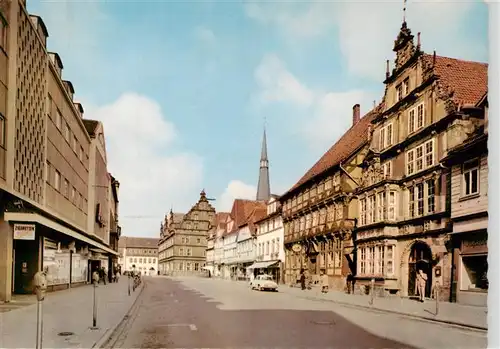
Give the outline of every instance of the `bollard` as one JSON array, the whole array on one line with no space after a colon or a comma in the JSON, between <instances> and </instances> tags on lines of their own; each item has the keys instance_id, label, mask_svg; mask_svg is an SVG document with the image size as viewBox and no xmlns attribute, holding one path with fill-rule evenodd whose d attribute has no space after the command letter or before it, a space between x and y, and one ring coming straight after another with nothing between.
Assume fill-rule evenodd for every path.
<instances>
[{"instance_id":1,"label":"bollard","mask_svg":"<svg viewBox=\"0 0 500 349\"><path fill-rule=\"evenodd\" d=\"M92 277L93 281L93 320L91 329L94 330L98 329L97 324L97 299L96 290L98 285L97 285L99 281L99 274L95 270Z\"/></svg>"},{"instance_id":2,"label":"bollard","mask_svg":"<svg viewBox=\"0 0 500 349\"><path fill-rule=\"evenodd\" d=\"M47 284L46 275L48 270L46 267L43 271L39 271L34 275L33 284L35 288L37 299L37 319L36 342L36 349L42 349L43 329L43 302L45 294L47 288Z\"/></svg>"},{"instance_id":3,"label":"bollard","mask_svg":"<svg viewBox=\"0 0 500 349\"><path fill-rule=\"evenodd\" d=\"M130 287L130 281L131 279L129 274L128 276L128 296L132 295L131 294Z\"/></svg>"},{"instance_id":4,"label":"bollard","mask_svg":"<svg viewBox=\"0 0 500 349\"><path fill-rule=\"evenodd\" d=\"M439 281L436 281L435 286L435 292L436 306L435 315L437 316L439 312Z\"/></svg>"},{"instance_id":5,"label":"bollard","mask_svg":"<svg viewBox=\"0 0 500 349\"><path fill-rule=\"evenodd\" d=\"M373 277L371 280L370 294L371 292L370 299L370 303L368 304L373 305L374 301L374 292L375 280Z\"/></svg>"}]
</instances>

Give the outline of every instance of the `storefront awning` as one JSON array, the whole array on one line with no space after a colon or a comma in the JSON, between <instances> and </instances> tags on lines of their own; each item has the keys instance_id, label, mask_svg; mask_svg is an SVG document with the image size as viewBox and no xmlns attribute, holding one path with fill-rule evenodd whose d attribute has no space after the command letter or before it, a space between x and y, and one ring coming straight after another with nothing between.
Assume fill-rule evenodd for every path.
<instances>
[{"instance_id":1,"label":"storefront awning","mask_svg":"<svg viewBox=\"0 0 500 349\"><path fill-rule=\"evenodd\" d=\"M262 262L256 262L246 268L249 269L263 269L267 268L272 267L279 263L279 261L264 261Z\"/></svg>"},{"instance_id":2,"label":"storefront awning","mask_svg":"<svg viewBox=\"0 0 500 349\"><path fill-rule=\"evenodd\" d=\"M88 244L100 249L105 253L108 253L116 256L120 255L116 252L103 244L93 240L74 230L66 227L43 216L35 213L7 212L5 212L4 217L5 221L22 222L35 222L74 238L80 241L88 243Z\"/></svg>"}]
</instances>

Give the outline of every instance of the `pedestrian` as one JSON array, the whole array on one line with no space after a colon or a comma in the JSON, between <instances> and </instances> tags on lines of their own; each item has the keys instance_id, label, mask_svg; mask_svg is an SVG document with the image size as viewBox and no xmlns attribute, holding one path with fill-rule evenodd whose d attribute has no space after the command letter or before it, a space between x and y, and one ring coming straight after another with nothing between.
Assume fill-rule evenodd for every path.
<instances>
[{"instance_id":1,"label":"pedestrian","mask_svg":"<svg viewBox=\"0 0 500 349\"><path fill-rule=\"evenodd\" d=\"M304 290L306 289L306 278L304 270L301 270L300 279L301 289Z\"/></svg>"},{"instance_id":2,"label":"pedestrian","mask_svg":"<svg viewBox=\"0 0 500 349\"><path fill-rule=\"evenodd\" d=\"M347 293L349 294L354 293L353 282L353 278L354 280L352 273L349 273L347 276L346 280L347 286Z\"/></svg>"},{"instance_id":3,"label":"pedestrian","mask_svg":"<svg viewBox=\"0 0 500 349\"><path fill-rule=\"evenodd\" d=\"M426 285L427 281L427 275L423 273L424 272L420 269L419 269L417 274L416 281L419 297L420 302L424 302Z\"/></svg>"},{"instance_id":4,"label":"pedestrian","mask_svg":"<svg viewBox=\"0 0 500 349\"><path fill-rule=\"evenodd\" d=\"M120 275L119 271L116 271L115 274L115 282L118 283Z\"/></svg>"},{"instance_id":5,"label":"pedestrian","mask_svg":"<svg viewBox=\"0 0 500 349\"><path fill-rule=\"evenodd\" d=\"M322 288L321 292L324 293L328 293L329 285L328 275L323 271L321 273L321 284Z\"/></svg>"}]
</instances>

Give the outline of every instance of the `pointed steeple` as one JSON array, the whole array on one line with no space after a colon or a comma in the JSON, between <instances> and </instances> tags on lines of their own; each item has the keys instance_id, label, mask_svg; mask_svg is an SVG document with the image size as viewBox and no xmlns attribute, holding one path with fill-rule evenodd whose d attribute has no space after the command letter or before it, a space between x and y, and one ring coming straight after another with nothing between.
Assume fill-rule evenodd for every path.
<instances>
[{"instance_id":1,"label":"pointed steeple","mask_svg":"<svg viewBox=\"0 0 500 349\"><path fill-rule=\"evenodd\" d=\"M257 193L256 199L259 201L266 201L270 199L270 190L269 169L269 165L267 153L267 149L266 130L264 126L261 154L259 175Z\"/></svg>"}]
</instances>

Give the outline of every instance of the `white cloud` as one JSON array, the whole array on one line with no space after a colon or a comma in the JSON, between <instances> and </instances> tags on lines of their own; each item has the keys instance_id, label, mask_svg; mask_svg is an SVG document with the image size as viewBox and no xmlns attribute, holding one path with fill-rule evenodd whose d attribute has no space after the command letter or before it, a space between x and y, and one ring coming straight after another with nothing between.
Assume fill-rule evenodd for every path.
<instances>
[{"instance_id":1,"label":"white cloud","mask_svg":"<svg viewBox=\"0 0 500 349\"><path fill-rule=\"evenodd\" d=\"M350 1L330 3L308 3L298 11L296 5L287 3L273 4L252 3L245 6L246 15L265 25L275 26L283 34L287 41L296 47L301 39L309 40L315 37L338 42L341 51L350 73L360 76L380 81L384 78L386 59L393 60L392 46L402 22L402 0L363 2ZM435 48L439 54L473 60L486 58L487 49L482 42L473 37L464 35L470 22L466 21L473 6L478 4L473 1L465 1L421 0L407 3L407 21L415 36L418 31L422 32L422 49L431 53Z\"/></svg>"},{"instance_id":2,"label":"white cloud","mask_svg":"<svg viewBox=\"0 0 500 349\"><path fill-rule=\"evenodd\" d=\"M307 141L312 148L323 149L339 138L352 124L352 105L359 103L362 109L362 113L370 110L373 106L373 98L366 92L359 90L336 92L315 91L304 84L288 70L283 62L275 54L269 54L264 57L255 71L255 78L259 88L258 95L262 104L277 102L303 108L301 112L305 117L300 120L289 122Z\"/></svg>"},{"instance_id":3,"label":"white cloud","mask_svg":"<svg viewBox=\"0 0 500 349\"><path fill-rule=\"evenodd\" d=\"M307 88L300 83L286 68L283 62L275 54L268 54L263 59L255 71L255 78L260 88L260 97L265 102L275 102L292 101L299 105L308 106L313 102L314 94Z\"/></svg>"},{"instance_id":4,"label":"white cloud","mask_svg":"<svg viewBox=\"0 0 500 349\"><path fill-rule=\"evenodd\" d=\"M230 212L232 208L233 202L236 199L244 199L255 200L256 194L256 187L245 183L239 180L231 180L228 185L224 191L216 201L216 208L218 212Z\"/></svg>"},{"instance_id":5,"label":"white cloud","mask_svg":"<svg viewBox=\"0 0 500 349\"><path fill-rule=\"evenodd\" d=\"M195 28L194 33L195 38L201 42L207 45L211 45L215 43L216 37L212 30L208 28L201 26Z\"/></svg>"},{"instance_id":6,"label":"white cloud","mask_svg":"<svg viewBox=\"0 0 500 349\"><path fill-rule=\"evenodd\" d=\"M110 104L96 108L88 107L85 118L103 121L108 158L108 169L120 183L120 219L124 235L158 236L160 223L165 213L174 205L174 210L186 210L198 199L197 195L201 187L202 161L197 155L189 153L168 154L169 147L178 136L173 124L166 119L158 103L146 97L133 93L126 93ZM142 219L132 217L136 216L146 216Z\"/></svg>"}]
</instances>

